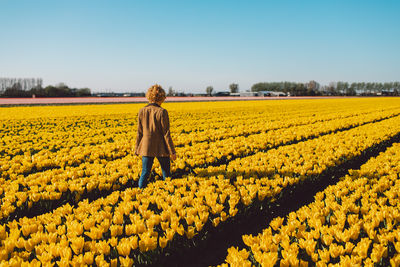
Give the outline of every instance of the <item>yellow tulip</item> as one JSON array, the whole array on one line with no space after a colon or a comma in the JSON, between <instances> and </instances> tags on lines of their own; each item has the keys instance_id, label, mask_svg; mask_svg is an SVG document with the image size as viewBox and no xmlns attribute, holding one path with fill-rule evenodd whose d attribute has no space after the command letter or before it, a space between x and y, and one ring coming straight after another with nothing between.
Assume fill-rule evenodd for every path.
<instances>
[{"instance_id":1,"label":"yellow tulip","mask_svg":"<svg viewBox=\"0 0 400 267\"><path fill-rule=\"evenodd\" d=\"M57 228L57 233L59 236L63 236L66 232L66 226L64 225L59 225Z\"/></svg>"},{"instance_id":2,"label":"yellow tulip","mask_svg":"<svg viewBox=\"0 0 400 267\"><path fill-rule=\"evenodd\" d=\"M34 202L38 202L39 201L41 197L40 194L36 193L32 193L34 194L30 195L30 199Z\"/></svg>"},{"instance_id":3,"label":"yellow tulip","mask_svg":"<svg viewBox=\"0 0 400 267\"><path fill-rule=\"evenodd\" d=\"M97 240L101 238L102 236L102 232L99 228L95 227L92 227L89 232L84 233L91 238L93 240Z\"/></svg>"},{"instance_id":4,"label":"yellow tulip","mask_svg":"<svg viewBox=\"0 0 400 267\"><path fill-rule=\"evenodd\" d=\"M51 243L56 243L58 239L58 236L56 232L52 233L49 233L48 236L48 242Z\"/></svg>"},{"instance_id":5,"label":"yellow tulip","mask_svg":"<svg viewBox=\"0 0 400 267\"><path fill-rule=\"evenodd\" d=\"M132 259L128 257L119 257L120 263L121 261L121 266L132 267L134 263L133 259Z\"/></svg>"},{"instance_id":6,"label":"yellow tulip","mask_svg":"<svg viewBox=\"0 0 400 267\"><path fill-rule=\"evenodd\" d=\"M118 259L112 259L110 263L111 267L115 267L118 266Z\"/></svg>"},{"instance_id":7,"label":"yellow tulip","mask_svg":"<svg viewBox=\"0 0 400 267\"><path fill-rule=\"evenodd\" d=\"M56 224L54 223L50 223L46 225L46 230L50 233L55 233L57 230Z\"/></svg>"},{"instance_id":8,"label":"yellow tulip","mask_svg":"<svg viewBox=\"0 0 400 267\"><path fill-rule=\"evenodd\" d=\"M165 248L167 246L168 242L168 238L166 237L160 237L159 240L159 245L161 248Z\"/></svg>"},{"instance_id":9,"label":"yellow tulip","mask_svg":"<svg viewBox=\"0 0 400 267\"><path fill-rule=\"evenodd\" d=\"M119 213L114 213L113 219L113 223L115 224L119 224L122 225L123 223L123 214L118 212Z\"/></svg>"},{"instance_id":10,"label":"yellow tulip","mask_svg":"<svg viewBox=\"0 0 400 267\"><path fill-rule=\"evenodd\" d=\"M35 246L35 241L34 243L33 239L29 239L25 241L24 246L25 250L30 252L31 251L33 250Z\"/></svg>"},{"instance_id":11,"label":"yellow tulip","mask_svg":"<svg viewBox=\"0 0 400 267\"><path fill-rule=\"evenodd\" d=\"M322 241L326 246L330 246L332 244L333 238L331 235L326 234L321 236Z\"/></svg>"},{"instance_id":12,"label":"yellow tulip","mask_svg":"<svg viewBox=\"0 0 400 267\"><path fill-rule=\"evenodd\" d=\"M5 250L0 250L0 261L4 261L8 260L8 252Z\"/></svg>"},{"instance_id":13,"label":"yellow tulip","mask_svg":"<svg viewBox=\"0 0 400 267\"><path fill-rule=\"evenodd\" d=\"M263 266L274 266L276 263L278 259L278 253L276 252L267 252L262 254L262 258L260 260L260 264Z\"/></svg>"},{"instance_id":14,"label":"yellow tulip","mask_svg":"<svg viewBox=\"0 0 400 267\"><path fill-rule=\"evenodd\" d=\"M173 239L173 238L175 234L175 230L174 230L170 228L171 229L167 229L166 232L166 236L169 242L170 241Z\"/></svg>"},{"instance_id":15,"label":"yellow tulip","mask_svg":"<svg viewBox=\"0 0 400 267\"><path fill-rule=\"evenodd\" d=\"M7 236L7 235L6 231L5 226L0 224L0 240L4 240Z\"/></svg>"},{"instance_id":16,"label":"yellow tulip","mask_svg":"<svg viewBox=\"0 0 400 267\"><path fill-rule=\"evenodd\" d=\"M110 248L109 244L105 241L98 241L95 245L98 252L99 253L103 255L108 255L110 252Z\"/></svg>"},{"instance_id":17,"label":"yellow tulip","mask_svg":"<svg viewBox=\"0 0 400 267\"><path fill-rule=\"evenodd\" d=\"M213 226L216 227L217 227L220 222L221 218L219 217L215 218L212 220L212 222Z\"/></svg>"},{"instance_id":18,"label":"yellow tulip","mask_svg":"<svg viewBox=\"0 0 400 267\"><path fill-rule=\"evenodd\" d=\"M371 240L368 239L370 238L362 238L361 240L353 250L353 255L357 255L364 259L367 257L367 254Z\"/></svg>"},{"instance_id":19,"label":"yellow tulip","mask_svg":"<svg viewBox=\"0 0 400 267\"><path fill-rule=\"evenodd\" d=\"M132 236L128 238L129 242L133 251L134 250L138 247L138 237L136 236Z\"/></svg>"},{"instance_id":20,"label":"yellow tulip","mask_svg":"<svg viewBox=\"0 0 400 267\"><path fill-rule=\"evenodd\" d=\"M101 255L97 255L95 258L95 261L97 266L106 266L106 265L108 266L107 262L104 260L104 256L103 254L99 254Z\"/></svg>"},{"instance_id":21,"label":"yellow tulip","mask_svg":"<svg viewBox=\"0 0 400 267\"><path fill-rule=\"evenodd\" d=\"M278 229L282 224L284 220L284 218L278 217L274 219L270 222L270 225L276 232Z\"/></svg>"},{"instance_id":22,"label":"yellow tulip","mask_svg":"<svg viewBox=\"0 0 400 267\"><path fill-rule=\"evenodd\" d=\"M149 233L144 233L146 234L142 234L139 241L139 248L141 252L144 252L155 249L157 247L158 241L157 243L157 238L155 237L150 236Z\"/></svg>"},{"instance_id":23,"label":"yellow tulip","mask_svg":"<svg viewBox=\"0 0 400 267\"><path fill-rule=\"evenodd\" d=\"M322 250L318 249L318 253L320 257L322 262L327 263L330 261L330 254L329 250L324 249Z\"/></svg>"},{"instance_id":24,"label":"yellow tulip","mask_svg":"<svg viewBox=\"0 0 400 267\"><path fill-rule=\"evenodd\" d=\"M126 226L125 224L125 234L128 236L130 236L137 233L137 229L136 225L131 224L127 224Z\"/></svg>"},{"instance_id":25,"label":"yellow tulip","mask_svg":"<svg viewBox=\"0 0 400 267\"><path fill-rule=\"evenodd\" d=\"M355 246L353 243L349 242L348 241L345 245L345 251L347 254L351 254Z\"/></svg>"},{"instance_id":26,"label":"yellow tulip","mask_svg":"<svg viewBox=\"0 0 400 267\"><path fill-rule=\"evenodd\" d=\"M190 216L186 216L186 218L185 218L188 225L192 225L193 224L195 219L193 215L188 215Z\"/></svg>"},{"instance_id":27,"label":"yellow tulip","mask_svg":"<svg viewBox=\"0 0 400 267\"><path fill-rule=\"evenodd\" d=\"M92 216L88 218L83 221L83 226L86 231L91 229L94 226L96 221L95 220Z\"/></svg>"},{"instance_id":28,"label":"yellow tulip","mask_svg":"<svg viewBox=\"0 0 400 267\"><path fill-rule=\"evenodd\" d=\"M85 242L83 237L75 237L74 239L70 240L72 249L75 254L79 254L81 253L83 249L84 243Z\"/></svg>"},{"instance_id":29,"label":"yellow tulip","mask_svg":"<svg viewBox=\"0 0 400 267\"><path fill-rule=\"evenodd\" d=\"M61 251L61 258L65 259L69 261L70 261L72 257L72 253L71 248L67 247L68 248L63 248Z\"/></svg>"},{"instance_id":30,"label":"yellow tulip","mask_svg":"<svg viewBox=\"0 0 400 267\"><path fill-rule=\"evenodd\" d=\"M196 228L192 226L189 226L187 231L186 232L186 236L188 239L192 239L196 234L195 230Z\"/></svg>"},{"instance_id":31,"label":"yellow tulip","mask_svg":"<svg viewBox=\"0 0 400 267\"><path fill-rule=\"evenodd\" d=\"M123 231L123 226L121 225L111 225L110 228L111 236L114 237L122 235Z\"/></svg>"},{"instance_id":32,"label":"yellow tulip","mask_svg":"<svg viewBox=\"0 0 400 267\"><path fill-rule=\"evenodd\" d=\"M120 256L129 256L131 250L131 246L128 240L124 239L126 240L121 240L119 244L117 245L117 249Z\"/></svg>"},{"instance_id":33,"label":"yellow tulip","mask_svg":"<svg viewBox=\"0 0 400 267\"><path fill-rule=\"evenodd\" d=\"M21 237L15 242L15 246L19 249L25 248L24 247L26 241L22 238Z\"/></svg>"},{"instance_id":34,"label":"yellow tulip","mask_svg":"<svg viewBox=\"0 0 400 267\"><path fill-rule=\"evenodd\" d=\"M175 229L178 234L182 236L184 235L185 231L183 225L180 225Z\"/></svg>"},{"instance_id":35,"label":"yellow tulip","mask_svg":"<svg viewBox=\"0 0 400 267\"><path fill-rule=\"evenodd\" d=\"M29 225L23 225L21 228L21 230L24 236L27 237L30 235L30 229Z\"/></svg>"},{"instance_id":36,"label":"yellow tulip","mask_svg":"<svg viewBox=\"0 0 400 267\"><path fill-rule=\"evenodd\" d=\"M332 243L329 248L329 251L330 255L332 258L336 258L344 254L345 250L344 249L341 245L337 245L334 243Z\"/></svg>"}]
</instances>

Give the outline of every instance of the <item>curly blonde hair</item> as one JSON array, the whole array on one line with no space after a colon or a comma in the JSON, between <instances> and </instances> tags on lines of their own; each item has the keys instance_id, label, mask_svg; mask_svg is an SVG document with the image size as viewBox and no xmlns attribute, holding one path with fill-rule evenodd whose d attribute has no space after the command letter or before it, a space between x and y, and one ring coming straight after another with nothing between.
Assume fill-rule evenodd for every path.
<instances>
[{"instance_id":1,"label":"curly blonde hair","mask_svg":"<svg viewBox=\"0 0 400 267\"><path fill-rule=\"evenodd\" d=\"M146 98L148 99L150 103L161 102L165 101L166 95L165 91L160 85L156 84L149 88L146 94Z\"/></svg>"}]
</instances>

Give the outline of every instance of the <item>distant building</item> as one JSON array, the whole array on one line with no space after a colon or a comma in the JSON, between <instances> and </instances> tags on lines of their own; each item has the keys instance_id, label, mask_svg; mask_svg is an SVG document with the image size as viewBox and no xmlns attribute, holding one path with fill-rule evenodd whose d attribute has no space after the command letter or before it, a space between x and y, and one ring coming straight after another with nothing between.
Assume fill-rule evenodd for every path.
<instances>
[{"instance_id":1,"label":"distant building","mask_svg":"<svg viewBox=\"0 0 400 267\"><path fill-rule=\"evenodd\" d=\"M107 93L102 92L104 93L99 93L93 94L94 96L101 97L143 97L146 95L143 92L139 93L135 92L131 93L124 93L106 92Z\"/></svg>"},{"instance_id":2,"label":"distant building","mask_svg":"<svg viewBox=\"0 0 400 267\"><path fill-rule=\"evenodd\" d=\"M144 97L145 95L145 93L138 93L135 92L131 93L124 93L123 96L126 97Z\"/></svg>"},{"instance_id":3,"label":"distant building","mask_svg":"<svg viewBox=\"0 0 400 267\"><path fill-rule=\"evenodd\" d=\"M217 92L213 95L216 96L230 96L231 93L228 91L219 91L221 92Z\"/></svg>"},{"instance_id":4,"label":"distant building","mask_svg":"<svg viewBox=\"0 0 400 267\"><path fill-rule=\"evenodd\" d=\"M395 96L396 94L395 90L394 89L391 89L387 90L382 90L381 95L384 96Z\"/></svg>"},{"instance_id":5,"label":"distant building","mask_svg":"<svg viewBox=\"0 0 400 267\"><path fill-rule=\"evenodd\" d=\"M258 91L258 96L265 96L263 97L270 96L275 96L273 97L280 96L287 96L287 94L283 92L271 91Z\"/></svg>"},{"instance_id":6,"label":"distant building","mask_svg":"<svg viewBox=\"0 0 400 267\"><path fill-rule=\"evenodd\" d=\"M364 90L358 89L355 90L357 96L359 96L363 94L364 92Z\"/></svg>"},{"instance_id":7,"label":"distant building","mask_svg":"<svg viewBox=\"0 0 400 267\"><path fill-rule=\"evenodd\" d=\"M244 97L258 96L258 92L254 92L251 91L247 92L241 92L240 91L239 96Z\"/></svg>"}]
</instances>

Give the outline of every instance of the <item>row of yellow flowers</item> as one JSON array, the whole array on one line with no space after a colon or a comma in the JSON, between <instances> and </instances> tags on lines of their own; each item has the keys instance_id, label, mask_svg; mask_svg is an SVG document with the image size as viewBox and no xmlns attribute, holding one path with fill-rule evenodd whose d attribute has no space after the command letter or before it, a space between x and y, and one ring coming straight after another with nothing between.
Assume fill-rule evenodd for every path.
<instances>
[{"instance_id":1,"label":"row of yellow flowers","mask_svg":"<svg viewBox=\"0 0 400 267\"><path fill-rule=\"evenodd\" d=\"M124 264L140 263L146 253L153 255L160 254L182 236L189 239L202 234L209 227L217 227L220 223L237 214L241 205L251 205L252 201L274 198L285 187L297 182L293 177L280 176L275 179L238 179L233 186L229 180L222 177L196 178L192 177L163 182L159 181L142 190L136 188L123 191L116 191L107 197L90 203L83 201L74 210L70 205L66 205L52 212L31 219L25 218L2 225L0 229L1 251L5 251L0 256L4 264L17 264L23 261L40 264L55 262L59 265L74 263L99 264L107 262L114 264ZM364 149L368 147L352 146L365 141L371 146L389 138L400 131L398 117L363 126L358 135L352 134L353 129L342 133L342 138L352 138L353 142L337 143L336 147L329 146L336 140L335 135L328 135L332 139L323 139L324 142L315 142L314 147L326 146L324 153L333 162L337 162L341 157L355 155L357 149ZM334 152L341 149L349 154L338 154ZM266 180L273 181L265 186ZM298 154L292 154L295 161Z\"/></svg>"},{"instance_id":2,"label":"row of yellow flowers","mask_svg":"<svg viewBox=\"0 0 400 267\"><path fill-rule=\"evenodd\" d=\"M213 112L213 119L199 119L193 124L186 125L186 129L180 129L172 132L173 137L176 141L178 146L192 144L205 141L210 142L237 136L245 136L295 126L306 125L318 122L324 122L336 119L352 117L380 111L391 111L398 110L399 106L397 102L388 105L379 107L359 107L350 111L347 106L341 105L334 107L330 106L321 108L317 113L314 106L299 106L291 107L284 111L261 108L253 109L240 112L234 108L230 117L222 116L220 110L217 117ZM181 135L182 131L189 135Z\"/></svg>"},{"instance_id":3,"label":"row of yellow flowers","mask_svg":"<svg viewBox=\"0 0 400 267\"><path fill-rule=\"evenodd\" d=\"M78 147L67 151L65 156L58 155L50 160L49 155L41 158L41 152L35 155L32 162L20 161L20 166L16 164L17 159L8 163L10 167L7 171L3 171L3 175L7 174L12 178L2 181L0 188L0 212L0 219L6 218L19 209L25 211L31 208L33 204L42 201L65 199L76 202L80 200L82 196L90 193L94 190L101 191L114 190L126 185L128 181L137 180L141 169L139 158L132 155L132 144L123 141L119 143L105 144L96 149L92 147ZM397 110L368 113L363 115L340 119L333 119L326 122L316 122L310 125L295 126L253 135L230 138L209 143L199 143L189 146L176 148L180 157L173 165L173 172L180 171L184 173L198 166L216 164L223 159L228 160L232 157L239 157L280 145L328 133L340 129L344 129L388 117L397 116ZM40 169L55 166L60 167L33 173L25 176L23 173L33 168ZM245 165L249 158L244 158L232 162L228 167L229 172L238 161ZM247 166L254 172L258 171L259 167ZM158 162L156 162L156 172L161 172ZM76 161L78 166L74 167L69 166ZM205 170L195 170L201 175ZM286 148L291 149L298 146L291 145ZM306 141L305 147L310 147ZM265 155L261 153L254 156ZM296 159L301 157L296 154ZM280 169L277 165L274 169ZM337 139L342 139L341 135ZM254 157L250 157L252 162ZM305 168L310 166L300 166ZM286 151L284 147L280 148Z\"/></svg>"},{"instance_id":4,"label":"row of yellow flowers","mask_svg":"<svg viewBox=\"0 0 400 267\"><path fill-rule=\"evenodd\" d=\"M0 145L0 155L12 157L21 154L33 155L35 151L48 150L56 150L62 148L99 144L106 142L111 138L130 140L135 137L131 128L136 128L137 116L137 111L142 105L127 106L129 113L100 115L69 116L72 110L66 113L64 118L51 117L15 120L0 118L0 137L2 141ZM198 136L198 132L205 132L214 138L223 138L232 127L234 136L238 131L244 134L260 131L259 127L265 127L266 114L271 121L283 116L309 117L314 120L316 119L309 114L316 112L310 107L302 108L283 114L280 110L271 112L270 108L257 106L258 112L256 113L252 110L245 109L237 104L225 109L217 116L203 111L194 113L179 113L173 110L171 112L171 131L178 146L186 144L190 140L197 142L206 141L205 135ZM83 115L89 109L81 107ZM37 138L31 139L34 134ZM11 110L9 116L13 115ZM212 108L211 104L206 105ZM317 114L322 118L322 114ZM78 139L79 144L75 143Z\"/></svg>"},{"instance_id":5,"label":"row of yellow flowers","mask_svg":"<svg viewBox=\"0 0 400 267\"><path fill-rule=\"evenodd\" d=\"M400 130L400 117L395 117L383 121L354 128L343 132L327 135L317 139L308 140L297 145L286 146L271 150L265 153L261 152L247 158L235 160L229 163L227 170L246 174L249 173L262 174L262 175L275 173L292 175L296 174L302 176L316 174L329 167L340 164L347 160L360 155L366 148L378 143L387 138L396 135ZM326 150L331 150L331 153L326 154ZM364 134L368 132L368 135Z\"/></svg>"},{"instance_id":6,"label":"row of yellow flowers","mask_svg":"<svg viewBox=\"0 0 400 267\"><path fill-rule=\"evenodd\" d=\"M25 218L0 226L0 260L8 264L26 262L48 264L54 262L61 266L67 265L73 262L77 264L91 264L95 261L99 266L106 261L113 263L133 262L133 258L140 262L140 253L163 249L175 238L182 236L190 239L200 232L206 224L215 226L238 212L236 206L239 201L238 193L228 180L214 177L209 179L195 178L174 180L165 182L159 181L151 185L143 191L137 188L114 192L106 198L102 198L91 203L83 200L75 210L68 204L52 212L31 219Z\"/></svg>"},{"instance_id":7,"label":"row of yellow flowers","mask_svg":"<svg viewBox=\"0 0 400 267\"><path fill-rule=\"evenodd\" d=\"M365 149L381 142L399 133L400 131L400 117L395 117L375 123L368 124L345 131L326 135L295 144L279 147L275 149L271 149L266 152L259 152L251 156L240 158L230 161L227 165L213 166L195 169L196 173L201 176L206 176L224 173L229 177L239 175L246 177L273 177L278 174L280 176L286 176L291 179L304 177L318 174L330 167L333 167L346 161L362 154Z\"/></svg>"},{"instance_id":8,"label":"row of yellow flowers","mask_svg":"<svg viewBox=\"0 0 400 267\"><path fill-rule=\"evenodd\" d=\"M116 143L128 143L132 146L136 136L136 114L124 114L122 115L110 115L105 118L97 116L88 117L79 117L53 118L19 121L2 121L1 129L0 160L0 167L3 179L11 174L21 174L39 171L44 168L60 166L59 162L50 159L63 158L68 166L80 164L83 159L92 160L110 157ZM217 123L210 119L193 118L185 125L175 125L172 129L174 138L178 139L176 142L178 146L194 140L198 143L201 138L199 132L205 132L197 129L198 125L204 125L210 126ZM218 131L227 132L226 127L220 122L216 127ZM255 120L254 115L245 117L244 122L251 122ZM177 122L187 121L184 117L178 115L174 117ZM216 136L215 131L207 129L205 135ZM102 154L89 154L90 150L101 150ZM123 148L119 145L118 149L127 153L129 150ZM191 121L196 122L195 126L187 128ZM243 129L249 128L249 124L243 123ZM222 120L231 118L222 115ZM85 147L87 151L80 153ZM239 121L237 127L241 126Z\"/></svg>"},{"instance_id":9,"label":"row of yellow flowers","mask_svg":"<svg viewBox=\"0 0 400 267\"><path fill-rule=\"evenodd\" d=\"M329 187L315 196L315 201L290 214L285 218L278 217L272 220L267 228L257 236L245 235L242 239L248 248L241 250L234 247L229 248L226 262L233 266L250 266L254 265L269 266L308 266L313 263L319 266L400 266L400 175L400 143L396 143L385 152L370 160L358 170L352 170L337 184Z\"/></svg>"},{"instance_id":10,"label":"row of yellow flowers","mask_svg":"<svg viewBox=\"0 0 400 267\"><path fill-rule=\"evenodd\" d=\"M132 114L124 114L120 115L110 115L106 118L97 116L85 117L49 118L44 119L9 121L0 126L1 132L0 155L0 165L1 177L5 179L11 179L19 174L27 174L40 171L44 169L78 165L85 161L93 161L103 159L110 160L127 155L130 150L126 148L126 144L132 146L135 141L136 119ZM205 141L212 142L217 140L275 130L297 125L306 125L320 121L324 122L334 119L350 117L362 114L375 113L380 110L375 107L370 109L350 112L342 112L329 110L316 115L315 110L303 108L291 113L276 113L268 114L263 108L257 113L231 111L222 113L218 118L208 118L202 119L198 116L187 120L185 114L178 114L174 115L175 124L172 129L172 133L177 146L183 146ZM385 107L389 115L393 107ZM240 116L235 120L233 116Z\"/></svg>"}]
</instances>

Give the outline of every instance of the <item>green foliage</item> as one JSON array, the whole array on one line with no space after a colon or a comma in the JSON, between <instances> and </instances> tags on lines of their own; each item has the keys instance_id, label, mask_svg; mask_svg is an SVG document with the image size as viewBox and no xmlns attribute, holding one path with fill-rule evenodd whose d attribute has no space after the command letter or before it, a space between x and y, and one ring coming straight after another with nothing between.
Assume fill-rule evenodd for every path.
<instances>
[{"instance_id":1,"label":"green foliage","mask_svg":"<svg viewBox=\"0 0 400 267\"><path fill-rule=\"evenodd\" d=\"M251 89L253 92L264 91L271 91L288 93L293 96L303 96L326 95L340 96L371 95L376 95L380 94L385 95L399 95L400 87L400 82L387 82L383 83L367 82L356 82L350 83L341 81L328 83L330 85L321 86L315 81L313 80L307 83L285 82L262 82L254 84Z\"/></svg>"},{"instance_id":2,"label":"green foliage","mask_svg":"<svg viewBox=\"0 0 400 267\"><path fill-rule=\"evenodd\" d=\"M238 93L239 91L239 85L235 83L233 83L229 85L230 91L232 93Z\"/></svg>"},{"instance_id":3,"label":"green foliage","mask_svg":"<svg viewBox=\"0 0 400 267\"><path fill-rule=\"evenodd\" d=\"M307 85L303 83L288 82L286 81L284 82L267 82L257 83L253 85L251 89L253 92L264 91L274 91L288 93L293 96L311 95L315 95L318 93L313 90L308 90Z\"/></svg>"},{"instance_id":4,"label":"green foliage","mask_svg":"<svg viewBox=\"0 0 400 267\"><path fill-rule=\"evenodd\" d=\"M75 88L70 88L66 85L62 83L56 86L48 86L44 88L37 86L28 90L23 90L20 84L16 83L11 87L6 89L1 95L3 97L31 97L34 95L37 97L78 97L91 96L91 90L88 88L83 88L79 89Z\"/></svg>"},{"instance_id":5,"label":"green foliage","mask_svg":"<svg viewBox=\"0 0 400 267\"><path fill-rule=\"evenodd\" d=\"M208 86L206 89L207 96L208 94L210 97L213 91L214 90L212 86Z\"/></svg>"}]
</instances>

